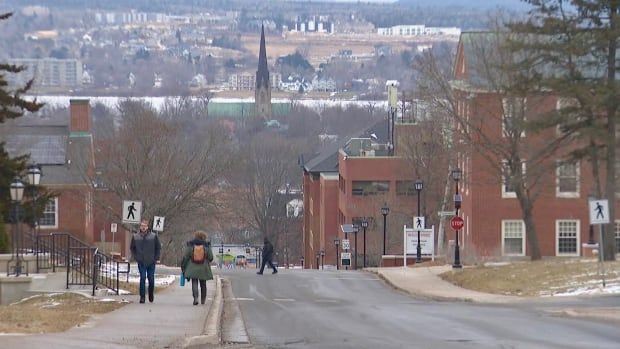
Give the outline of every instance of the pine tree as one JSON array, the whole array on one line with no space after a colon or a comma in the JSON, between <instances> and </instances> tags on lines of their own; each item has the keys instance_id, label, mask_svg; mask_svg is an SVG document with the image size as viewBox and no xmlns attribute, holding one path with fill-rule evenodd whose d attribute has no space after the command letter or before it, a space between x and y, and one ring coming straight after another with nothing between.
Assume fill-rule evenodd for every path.
<instances>
[{"instance_id":1,"label":"pine tree","mask_svg":"<svg viewBox=\"0 0 620 349\"><path fill-rule=\"evenodd\" d=\"M26 111L31 112L35 112L43 106L35 100L31 101L23 99L22 96L30 90L33 84L33 80L28 81L24 86L10 86L6 77L10 74L17 74L25 70L26 67L0 63L0 123L4 123L7 119L14 119L23 116ZM10 202L10 198L9 187L12 180L18 174L23 173L27 165L28 157L22 156L15 158L10 157L4 148L4 142L0 142L0 244L7 241L6 234L3 222L7 220L9 214ZM0 21L8 19L12 14L10 13L0 14Z\"/></svg>"},{"instance_id":2,"label":"pine tree","mask_svg":"<svg viewBox=\"0 0 620 349\"><path fill-rule=\"evenodd\" d=\"M510 23L509 27L515 35L509 44L518 57L529 57L515 62L522 67L534 67L539 73L534 77L538 82L540 91L552 91L567 102L565 106L552 114L543 123L533 123L529 126L536 129L559 128L563 133L563 137L572 138L578 147L572 152L572 159L587 159L591 164L595 182L594 195L607 198L609 202L610 220L604 239L605 260L614 260L616 251L614 219L615 215L617 144L616 136L620 104L617 76L618 60L617 53L620 36L620 0L523 0L532 6L528 19ZM605 163L605 186L602 185L601 162ZM528 55L519 55L525 51Z\"/></svg>"}]
</instances>

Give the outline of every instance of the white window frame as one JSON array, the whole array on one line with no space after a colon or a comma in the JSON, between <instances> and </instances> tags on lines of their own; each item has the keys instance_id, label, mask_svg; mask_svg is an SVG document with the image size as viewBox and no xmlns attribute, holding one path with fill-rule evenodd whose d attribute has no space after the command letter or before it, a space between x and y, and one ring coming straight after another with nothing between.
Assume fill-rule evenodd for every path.
<instances>
[{"instance_id":1,"label":"white window frame","mask_svg":"<svg viewBox=\"0 0 620 349\"><path fill-rule=\"evenodd\" d=\"M514 108L523 107L523 120L526 121L527 105L527 97L522 98L518 97L511 97L509 98L502 98L502 113L501 117L502 133L502 137L504 138L508 137L506 127L507 119L512 118L514 113ZM517 100L522 101L523 105L519 106L516 102L514 106L510 102L510 100L517 101ZM523 138L527 136L524 129L519 137Z\"/></svg>"},{"instance_id":2,"label":"white window frame","mask_svg":"<svg viewBox=\"0 0 620 349\"><path fill-rule=\"evenodd\" d=\"M53 225L39 225L39 228L42 229L56 229L58 228L59 218L59 202L58 197L55 197L50 200L51 201L53 200L55 204L55 224ZM37 223L39 223L42 217L41 217Z\"/></svg>"},{"instance_id":3,"label":"white window frame","mask_svg":"<svg viewBox=\"0 0 620 349\"><path fill-rule=\"evenodd\" d=\"M555 226L555 248L556 256L567 257L575 256L579 256L580 254L581 239L580 238L581 234L580 233L580 220L572 219L557 219ZM559 244L560 232L559 230L561 222L576 222L576 230L575 235L576 243L576 251L573 253L564 253L566 252L560 253L559 250Z\"/></svg>"},{"instance_id":4,"label":"white window frame","mask_svg":"<svg viewBox=\"0 0 620 349\"><path fill-rule=\"evenodd\" d=\"M512 192L506 191L506 179L504 175L504 168L506 168L508 160L503 160L502 162L501 179L501 197L504 198L516 198L516 192ZM522 174L525 180L526 172L526 162L522 160Z\"/></svg>"},{"instance_id":5,"label":"white window frame","mask_svg":"<svg viewBox=\"0 0 620 349\"><path fill-rule=\"evenodd\" d=\"M574 161L576 170L575 177L576 175L576 191L572 192L560 192L560 167L568 162L562 161L557 161L556 166L556 197L561 198L580 198L580 161Z\"/></svg>"},{"instance_id":6,"label":"white window frame","mask_svg":"<svg viewBox=\"0 0 620 349\"><path fill-rule=\"evenodd\" d=\"M615 220L615 232L614 247L616 247L616 254L620 254L620 248L618 248L618 241L620 238L620 220Z\"/></svg>"},{"instance_id":7,"label":"white window frame","mask_svg":"<svg viewBox=\"0 0 620 349\"><path fill-rule=\"evenodd\" d=\"M501 220L501 250L502 256L526 256L526 233L525 224L523 220ZM508 223L515 223L517 222L522 224L522 235L521 239L522 243L522 253L519 254L515 253L505 253L506 225Z\"/></svg>"}]
</instances>

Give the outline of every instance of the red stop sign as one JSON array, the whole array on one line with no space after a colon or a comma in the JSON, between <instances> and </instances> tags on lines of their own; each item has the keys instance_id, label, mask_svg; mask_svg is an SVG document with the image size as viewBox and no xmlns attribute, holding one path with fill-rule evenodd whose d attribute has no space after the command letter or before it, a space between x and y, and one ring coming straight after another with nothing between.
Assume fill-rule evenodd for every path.
<instances>
[{"instance_id":1,"label":"red stop sign","mask_svg":"<svg viewBox=\"0 0 620 349\"><path fill-rule=\"evenodd\" d=\"M459 230L463 228L464 224L464 219L458 216L456 216L452 218L450 222L451 227L455 230Z\"/></svg>"}]
</instances>

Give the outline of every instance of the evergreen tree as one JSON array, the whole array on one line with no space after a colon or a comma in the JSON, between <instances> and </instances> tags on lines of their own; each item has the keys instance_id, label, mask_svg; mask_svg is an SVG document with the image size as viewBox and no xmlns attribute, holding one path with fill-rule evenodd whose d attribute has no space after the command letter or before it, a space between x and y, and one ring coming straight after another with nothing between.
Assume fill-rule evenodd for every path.
<instances>
[{"instance_id":1,"label":"evergreen tree","mask_svg":"<svg viewBox=\"0 0 620 349\"><path fill-rule=\"evenodd\" d=\"M17 74L25 70L26 67L0 63L0 123L4 123L7 119L14 119L22 116L26 111L31 112L35 112L43 106L35 100L30 102L21 97L30 90L34 81L31 80L21 87L9 86L7 79L8 74ZM15 176L24 172L27 165L28 156L22 156L15 158L11 158L4 148L4 142L0 142L0 250L7 239L3 222L6 221L9 215L10 201L10 194L9 190L10 184ZM11 16L11 12L4 14L0 14L0 21L7 19Z\"/></svg>"},{"instance_id":2,"label":"evergreen tree","mask_svg":"<svg viewBox=\"0 0 620 349\"><path fill-rule=\"evenodd\" d=\"M573 139L577 147L572 153L572 159L587 159L591 163L595 182L594 195L607 198L609 202L610 220L604 239L604 254L606 260L614 260L616 252L614 218L617 187L617 128L620 104L617 76L618 62L617 51L620 38L620 0L522 0L532 6L528 19L512 22L508 26L514 34L509 43L517 58L515 65L530 73L533 67L537 73L526 78L529 82L537 81L539 91L552 91L566 102L559 110L553 113L543 122L530 123L531 129L559 128L563 133L563 137ZM605 167L605 186L600 172L601 162Z\"/></svg>"}]
</instances>

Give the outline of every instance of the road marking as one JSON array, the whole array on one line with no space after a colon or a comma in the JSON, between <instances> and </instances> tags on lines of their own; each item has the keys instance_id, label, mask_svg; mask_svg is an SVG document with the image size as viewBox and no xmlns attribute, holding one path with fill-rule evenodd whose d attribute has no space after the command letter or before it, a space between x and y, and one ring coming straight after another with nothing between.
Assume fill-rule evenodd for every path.
<instances>
[{"instance_id":1,"label":"road marking","mask_svg":"<svg viewBox=\"0 0 620 349\"><path fill-rule=\"evenodd\" d=\"M255 299L253 298L248 298L240 297L236 297L238 298L233 298L234 300L241 301L252 301Z\"/></svg>"},{"instance_id":2,"label":"road marking","mask_svg":"<svg viewBox=\"0 0 620 349\"><path fill-rule=\"evenodd\" d=\"M378 278L365 278L345 277L316 277L313 279L318 280L349 280L368 281L380 281L380 279Z\"/></svg>"},{"instance_id":3,"label":"road marking","mask_svg":"<svg viewBox=\"0 0 620 349\"><path fill-rule=\"evenodd\" d=\"M322 299L317 299L316 302L321 303L338 303L338 300Z\"/></svg>"},{"instance_id":4,"label":"road marking","mask_svg":"<svg viewBox=\"0 0 620 349\"><path fill-rule=\"evenodd\" d=\"M278 302L294 302L295 300L296 299L284 298L277 298L273 299L273 301Z\"/></svg>"}]
</instances>

